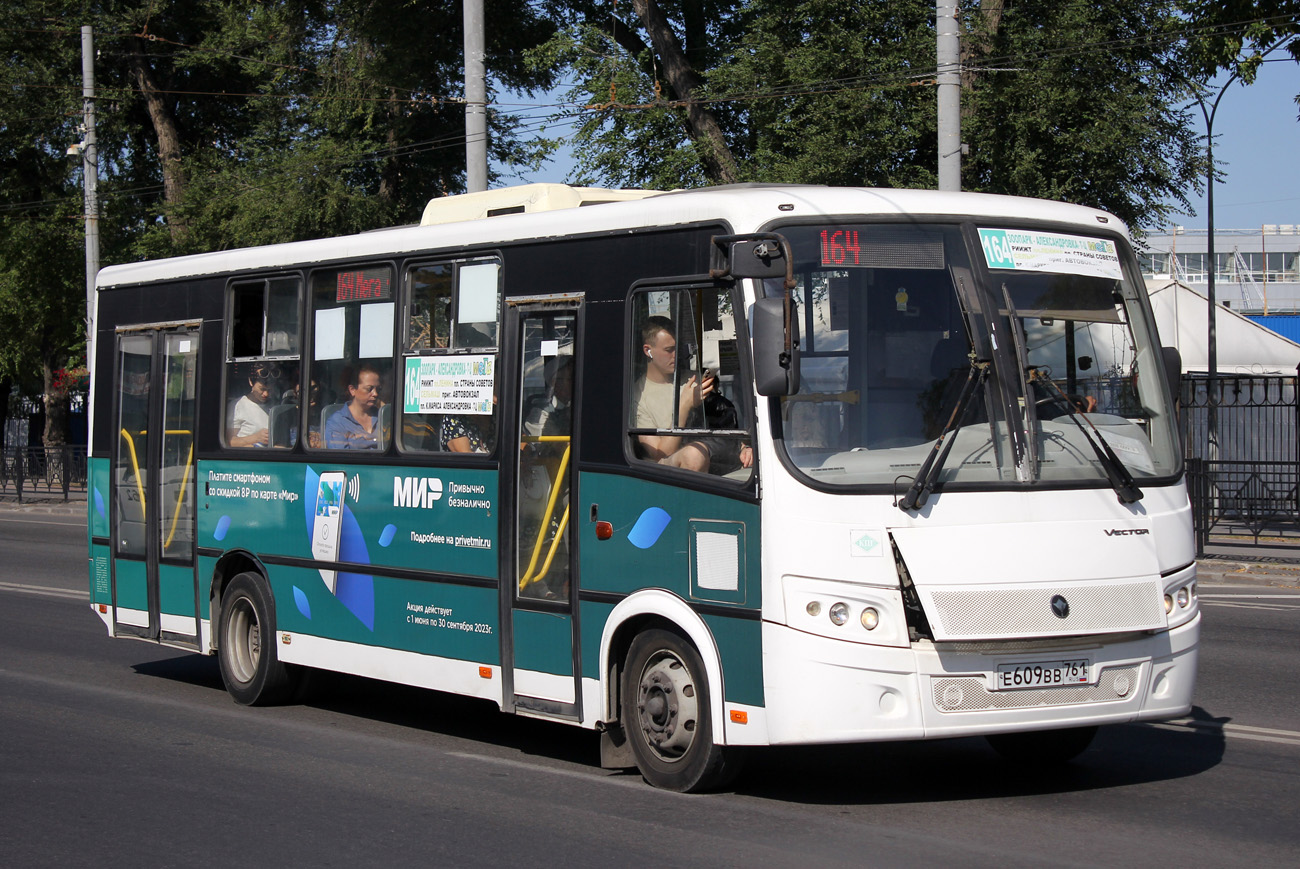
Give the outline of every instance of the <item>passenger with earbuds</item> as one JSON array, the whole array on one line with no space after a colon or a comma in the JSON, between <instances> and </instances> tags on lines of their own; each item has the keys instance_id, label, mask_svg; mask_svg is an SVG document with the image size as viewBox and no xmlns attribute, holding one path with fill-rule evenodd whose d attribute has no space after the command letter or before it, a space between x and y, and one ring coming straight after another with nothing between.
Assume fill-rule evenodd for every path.
<instances>
[{"instance_id":1,"label":"passenger with earbuds","mask_svg":"<svg viewBox=\"0 0 1300 869\"><path fill-rule=\"evenodd\" d=\"M662 315L648 318L642 329L641 351L647 357L645 374L634 385L635 428L664 430L685 427L691 414L716 387L714 376L707 370L699 381L694 374L680 385L680 393L675 395L677 344L672 321ZM658 434L641 434L637 436L637 445L642 457L665 465L703 472L709 471L710 451L706 445L698 441L683 442L683 437Z\"/></svg>"}]
</instances>

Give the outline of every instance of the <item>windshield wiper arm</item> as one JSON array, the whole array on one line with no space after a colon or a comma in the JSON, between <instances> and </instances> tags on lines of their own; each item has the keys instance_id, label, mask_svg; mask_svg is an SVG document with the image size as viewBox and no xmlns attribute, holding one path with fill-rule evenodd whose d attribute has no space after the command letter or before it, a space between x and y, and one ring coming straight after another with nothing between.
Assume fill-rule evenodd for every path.
<instances>
[{"instance_id":1,"label":"windshield wiper arm","mask_svg":"<svg viewBox=\"0 0 1300 869\"><path fill-rule=\"evenodd\" d=\"M916 511L927 502L951 449L955 434L963 425L973 397L986 378L990 368L989 360L972 360L965 383L947 422L908 490L896 504L903 511Z\"/></svg>"},{"instance_id":2,"label":"windshield wiper arm","mask_svg":"<svg viewBox=\"0 0 1300 869\"><path fill-rule=\"evenodd\" d=\"M1094 451L1121 503L1128 504L1143 499L1143 493L1133 479L1127 468L1092 422L1083 414L1079 413L1075 406L1051 378L1033 366L1029 370L1029 380L1043 385L1051 398L1068 412L1069 417L1081 431Z\"/></svg>"}]
</instances>

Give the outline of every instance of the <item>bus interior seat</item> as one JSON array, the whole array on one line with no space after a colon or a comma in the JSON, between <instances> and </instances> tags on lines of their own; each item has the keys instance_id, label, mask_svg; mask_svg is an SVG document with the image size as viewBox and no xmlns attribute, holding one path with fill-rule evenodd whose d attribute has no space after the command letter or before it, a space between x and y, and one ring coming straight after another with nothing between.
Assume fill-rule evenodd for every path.
<instances>
[{"instance_id":1,"label":"bus interior seat","mask_svg":"<svg viewBox=\"0 0 1300 869\"><path fill-rule=\"evenodd\" d=\"M278 405L269 411L269 435L271 447L290 447L294 445L291 440L290 433L298 411L298 405Z\"/></svg>"},{"instance_id":2,"label":"bus interior seat","mask_svg":"<svg viewBox=\"0 0 1300 869\"><path fill-rule=\"evenodd\" d=\"M325 426L330 417L339 410L346 406L344 402L325 405L322 409L319 424L322 438L324 437L325 431Z\"/></svg>"}]
</instances>

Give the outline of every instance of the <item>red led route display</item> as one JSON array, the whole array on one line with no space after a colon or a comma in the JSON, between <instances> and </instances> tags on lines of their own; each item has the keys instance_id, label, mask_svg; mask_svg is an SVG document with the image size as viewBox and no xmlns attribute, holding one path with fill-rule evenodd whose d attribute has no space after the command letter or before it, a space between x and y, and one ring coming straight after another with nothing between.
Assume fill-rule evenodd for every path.
<instances>
[{"instance_id":1,"label":"red led route display","mask_svg":"<svg viewBox=\"0 0 1300 869\"><path fill-rule=\"evenodd\" d=\"M391 281L389 268L375 268L362 270L340 272L337 276L336 303L391 299Z\"/></svg>"},{"instance_id":2,"label":"red led route display","mask_svg":"<svg viewBox=\"0 0 1300 869\"><path fill-rule=\"evenodd\" d=\"M824 230L820 233L821 245L821 265L826 266L852 266L861 265L860 257L861 253L858 230L845 229L843 230Z\"/></svg>"}]
</instances>

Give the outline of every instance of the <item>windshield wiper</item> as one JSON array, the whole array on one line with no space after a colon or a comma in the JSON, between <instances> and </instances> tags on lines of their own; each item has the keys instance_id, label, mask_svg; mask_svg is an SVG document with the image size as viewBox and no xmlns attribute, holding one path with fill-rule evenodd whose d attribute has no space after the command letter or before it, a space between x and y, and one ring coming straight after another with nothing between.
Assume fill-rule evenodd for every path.
<instances>
[{"instance_id":1,"label":"windshield wiper","mask_svg":"<svg viewBox=\"0 0 1300 869\"><path fill-rule=\"evenodd\" d=\"M1120 502L1126 504L1133 503L1143 498L1143 493L1134 481L1129 471L1091 421L1083 414L1078 412L1075 406L1050 377L1036 367L1029 367L1029 381L1043 385L1048 394L1059 406L1063 407L1093 449L1106 475Z\"/></svg>"},{"instance_id":2,"label":"windshield wiper","mask_svg":"<svg viewBox=\"0 0 1300 869\"><path fill-rule=\"evenodd\" d=\"M953 436L965 423L965 418L971 405L971 400L987 377L990 369L990 361L972 359L965 383L947 422L908 490L895 504L904 511L918 510L927 502L950 451L954 440Z\"/></svg>"}]
</instances>

